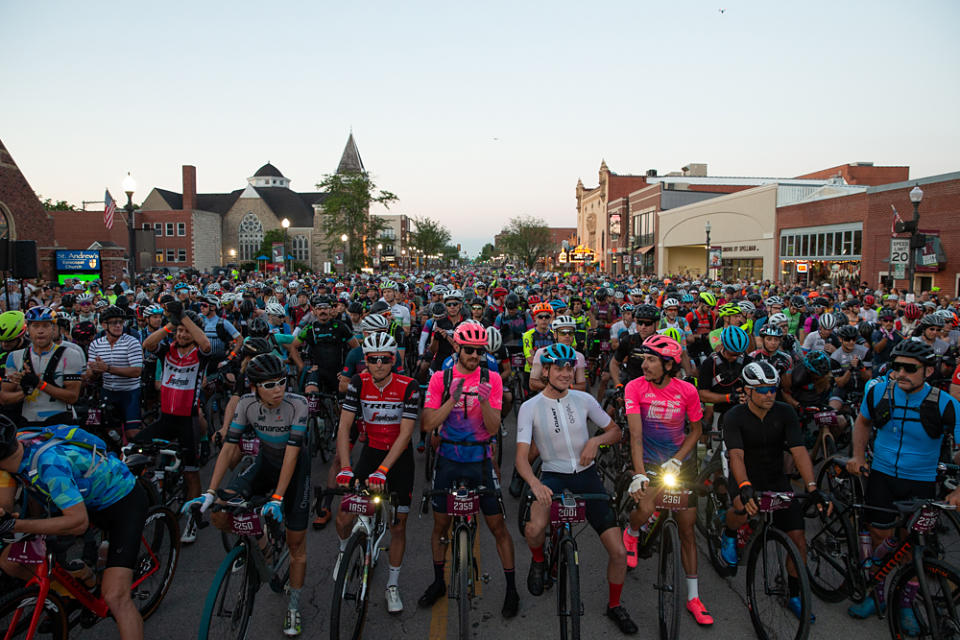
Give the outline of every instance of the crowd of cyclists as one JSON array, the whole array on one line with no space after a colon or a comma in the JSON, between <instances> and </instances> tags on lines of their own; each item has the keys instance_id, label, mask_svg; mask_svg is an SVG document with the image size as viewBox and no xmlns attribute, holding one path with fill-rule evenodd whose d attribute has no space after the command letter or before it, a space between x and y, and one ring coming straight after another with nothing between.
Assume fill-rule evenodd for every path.
<instances>
[{"instance_id":1,"label":"crowd of cyclists","mask_svg":"<svg viewBox=\"0 0 960 640\"><path fill-rule=\"evenodd\" d=\"M907 498L938 498L960 506L960 489L941 493L936 466L953 458L952 440L960 422L960 312L957 301L927 290L915 296L867 286L809 286L642 277L524 272L480 267L448 271L321 276L316 274L146 275L105 290L89 283L32 287L23 309L0 313L0 535L7 544L25 535L83 536L92 524L111 541L99 588L125 640L143 637L143 623L130 597L139 535L152 499L123 462L129 443L172 442L182 454L181 544L194 543L206 512L236 495L264 497L262 516L284 524L290 560L284 635L301 634L301 595L307 576L306 535L333 522L342 556L355 516L336 508L333 488L360 485L397 494L397 516L391 524L385 606L392 615L404 610L399 583L417 466L429 464L432 490L452 489L461 483L495 489L480 496L480 508L505 573L502 617L514 618L520 610L516 549L498 493L506 485L516 496L525 485L532 501L522 535L529 549L528 592L540 597L550 577L543 547L555 493L609 494L595 463L602 449L623 442L629 449L627 518L603 501L588 502L585 516L608 554L606 614L623 634L638 633L621 597L626 575L644 554L637 542L657 513L654 474L670 473L692 484L710 434L722 440L729 501L718 562L737 567L738 534L766 491L801 490L825 512L833 506L814 473L828 455L847 450L849 473L864 477L865 504L879 508ZM687 610L699 626L715 622L698 586L696 513L677 511ZM433 498L432 579L416 603L427 609L447 594L445 558L451 519L445 499ZM803 507L797 502L774 515L774 523L806 554ZM888 511L867 511L871 549L879 553L896 531ZM335 403L329 432L314 427L324 397ZM800 580L793 572L786 607L800 617ZM498 458L513 423L515 414L516 461ZM0 567L13 580L29 580L30 573L6 557ZM848 611L858 619L876 614L876 602L868 598ZM312 468L322 438L329 439L330 466ZM226 514L210 512L212 524L226 530Z\"/></svg>"}]
</instances>

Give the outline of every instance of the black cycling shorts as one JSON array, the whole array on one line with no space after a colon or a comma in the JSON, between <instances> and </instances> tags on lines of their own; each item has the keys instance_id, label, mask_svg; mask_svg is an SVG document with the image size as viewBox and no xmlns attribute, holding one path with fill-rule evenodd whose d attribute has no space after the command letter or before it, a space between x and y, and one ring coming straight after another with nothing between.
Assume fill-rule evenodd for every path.
<instances>
[{"instance_id":1,"label":"black cycling shorts","mask_svg":"<svg viewBox=\"0 0 960 640\"><path fill-rule=\"evenodd\" d=\"M307 386L316 385L320 391L326 393L335 394L339 394L339 382L337 375L341 369L333 369L329 366L329 363L318 365L316 371L308 371L304 380L304 390Z\"/></svg>"},{"instance_id":2,"label":"black cycling shorts","mask_svg":"<svg viewBox=\"0 0 960 640\"><path fill-rule=\"evenodd\" d=\"M884 508L884 510L865 508L864 517L867 522L880 529L892 528L899 518L899 514L889 509L895 509L893 501L932 498L936 498L936 481L920 481L897 478L872 469L867 477L864 499L865 504Z\"/></svg>"},{"instance_id":3,"label":"black cycling shorts","mask_svg":"<svg viewBox=\"0 0 960 640\"><path fill-rule=\"evenodd\" d=\"M137 441L146 441L150 438L158 438L179 443L185 471L196 471L198 467L197 446L197 428L195 416L180 416L162 413L159 421L145 430L137 437Z\"/></svg>"},{"instance_id":4,"label":"black cycling shorts","mask_svg":"<svg viewBox=\"0 0 960 640\"><path fill-rule=\"evenodd\" d=\"M595 464L589 468L577 473L567 474L543 471L541 475L541 482L556 494L568 490L575 494L585 494L589 493L604 494L607 493ZM617 520L609 501L597 500L586 501L586 517L588 522L600 536L610 528L618 526Z\"/></svg>"},{"instance_id":5,"label":"black cycling shorts","mask_svg":"<svg viewBox=\"0 0 960 640\"><path fill-rule=\"evenodd\" d=\"M415 476L415 466L412 445L408 446L401 454L387 474L387 487L390 492L397 494L398 502L397 513L409 513ZM388 450L375 449L369 446L364 446L353 470L356 480L364 480L380 466L388 453Z\"/></svg>"},{"instance_id":6,"label":"black cycling shorts","mask_svg":"<svg viewBox=\"0 0 960 640\"><path fill-rule=\"evenodd\" d=\"M488 489L494 489L499 493L500 485L493 468L492 462L489 458L476 462L461 462L438 456L436 460L432 486L434 490L443 490L455 487L459 481L463 480L465 485L470 488L482 486ZM489 494L480 496L480 508L485 517L502 514L499 498ZM446 496L433 496L432 505L435 512L440 513L446 513Z\"/></svg>"},{"instance_id":7,"label":"black cycling shorts","mask_svg":"<svg viewBox=\"0 0 960 640\"><path fill-rule=\"evenodd\" d=\"M306 531L309 518L310 494L310 476L311 460L307 450L302 447L297 464L283 500L284 522L286 529L292 531ZM237 493L248 499L254 496L269 496L275 489L280 473L280 468L274 466L264 458L262 450L254 462L244 472L237 476L229 483L227 490Z\"/></svg>"},{"instance_id":8,"label":"black cycling shorts","mask_svg":"<svg viewBox=\"0 0 960 640\"><path fill-rule=\"evenodd\" d=\"M142 536L148 508L149 498L143 486L138 482L124 498L103 509L89 511L89 518L92 524L105 533L110 542L105 567L120 567L134 569L139 554Z\"/></svg>"},{"instance_id":9,"label":"black cycling shorts","mask_svg":"<svg viewBox=\"0 0 960 640\"><path fill-rule=\"evenodd\" d=\"M773 525L782 531L786 532L804 529L803 511L799 500L792 500L787 508L775 511L773 515ZM788 479L784 477L781 481L757 482L751 481L757 496L764 491L795 492ZM730 503L739 495L740 491L731 475L727 480L727 484Z\"/></svg>"}]
</instances>

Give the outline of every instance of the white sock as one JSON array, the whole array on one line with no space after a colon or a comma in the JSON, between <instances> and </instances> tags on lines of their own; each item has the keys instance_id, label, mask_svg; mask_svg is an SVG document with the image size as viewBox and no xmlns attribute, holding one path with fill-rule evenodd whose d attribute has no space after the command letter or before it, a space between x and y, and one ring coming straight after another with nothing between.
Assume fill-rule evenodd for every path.
<instances>
[{"instance_id":1,"label":"white sock","mask_svg":"<svg viewBox=\"0 0 960 640\"><path fill-rule=\"evenodd\" d=\"M339 551L341 552L345 551L347 543L349 539L339 539L339 535L338 537L339 541Z\"/></svg>"},{"instance_id":2,"label":"white sock","mask_svg":"<svg viewBox=\"0 0 960 640\"><path fill-rule=\"evenodd\" d=\"M396 586L398 587L398 584L401 567L400 566L396 567L390 565L389 568L387 587Z\"/></svg>"},{"instance_id":3,"label":"white sock","mask_svg":"<svg viewBox=\"0 0 960 640\"><path fill-rule=\"evenodd\" d=\"M626 533L631 536L635 538L639 538L639 531L633 529L629 524L626 529Z\"/></svg>"},{"instance_id":4,"label":"white sock","mask_svg":"<svg viewBox=\"0 0 960 640\"><path fill-rule=\"evenodd\" d=\"M686 578L688 601L691 600L699 598L698 591L698 579L696 575L692 577L688 576Z\"/></svg>"}]
</instances>

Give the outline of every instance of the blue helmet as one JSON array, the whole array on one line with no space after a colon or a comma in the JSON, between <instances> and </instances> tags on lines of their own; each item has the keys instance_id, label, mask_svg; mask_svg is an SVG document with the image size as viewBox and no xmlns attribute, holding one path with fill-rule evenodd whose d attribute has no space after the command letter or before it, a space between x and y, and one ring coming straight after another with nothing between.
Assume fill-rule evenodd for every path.
<instances>
[{"instance_id":1,"label":"blue helmet","mask_svg":"<svg viewBox=\"0 0 960 640\"><path fill-rule=\"evenodd\" d=\"M550 306L552 307L555 313L560 310L567 308L567 304L562 300L558 299L554 299L549 302Z\"/></svg>"},{"instance_id":2,"label":"blue helmet","mask_svg":"<svg viewBox=\"0 0 960 640\"><path fill-rule=\"evenodd\" d=\"M830 358L822 351L812 351L804 357L803 362L804 366L815 375L822 376L830 372L831 368Z\"/></svg>"},{"instance_id":3,"label":"blue helmet","mask_svg":"<svg viewBox=\"0 0 960 640\"><path fill-rule=\"evenodd\" d=\"M728 326L721 331L721 342L723 347L728 351L735 353L743 353L749 348L749 337L743 329L737 326Z\"/></svg>"},{"instance_id":4,"label":"blue helmet","mask_svg":"<svg viewBox=\"0 0 960 640\"><path fill-rule=\"evenodd\" d=\"M577 361L576 353L572 347L561 343L556 343L545 348L540 357L541 364L548 364L569 362L575 364Z\"/></svg>"},{"instance_id":5,"label":"blue helmet","mask_svg":"<svg viewBox=\"0 0 960 640\"><path fill-rule=\"evenodd\" d=\"M34 322L54 322L56 319L56 313L51 308L44 306L37 306L29 309L25 315L25 320L28 324Z\"/></svg>"}]
</instances>

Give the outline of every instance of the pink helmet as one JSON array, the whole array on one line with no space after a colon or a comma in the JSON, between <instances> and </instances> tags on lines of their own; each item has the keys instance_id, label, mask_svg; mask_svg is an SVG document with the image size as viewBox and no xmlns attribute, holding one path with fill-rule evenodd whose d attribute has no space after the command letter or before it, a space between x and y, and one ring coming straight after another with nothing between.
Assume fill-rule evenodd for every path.
<instances>
[{"instance_id":1,"label":"pink helmet","mask_svg":"<svg viewBox=\"0 0 960 640\"><path fill-rule=\"evenodd\" d=\"M485 327L481 323L474 321L465 321L456 327L454 331L454 341L458 344L462 345L486 347L488 339Z\"/></svg>"},{"instance_id":2,"label":"pink helmet","mask_svg":"<svg viewBox=\"0 0 960 640\"><path fill-rule=\"evenodd\" d=\"M661 359L671 359L678 363L681 361L682 349L679 343L675 340L663 334L653 334L643 341L642 348L644 352L658 355Z\"/></svg>"}]
</instances>

